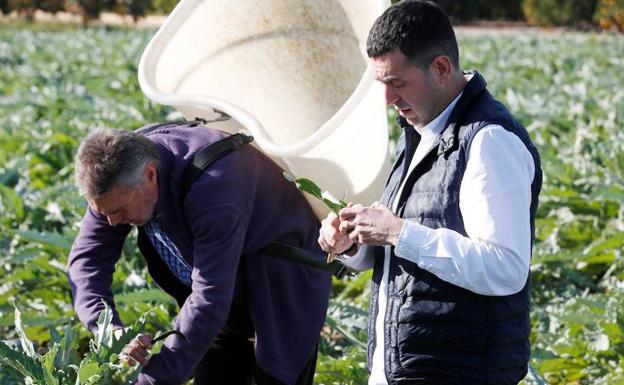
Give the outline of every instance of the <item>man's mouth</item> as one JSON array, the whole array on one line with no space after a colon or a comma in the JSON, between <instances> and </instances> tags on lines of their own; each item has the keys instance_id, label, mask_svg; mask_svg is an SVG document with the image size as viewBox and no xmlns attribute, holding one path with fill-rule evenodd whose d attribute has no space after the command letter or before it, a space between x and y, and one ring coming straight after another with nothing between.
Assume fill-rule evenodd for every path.
<instances>
[{"instance_id":1,"label":"man's mouth","mask_svg":"<svg viewBox=\"0 0 624 385\"><path fill-rule=\"evenodd\" d=\"M411 111L411 108L407 107L397 106L395 106L400 115L404 115Z\"/></svg>"}]
</instances>

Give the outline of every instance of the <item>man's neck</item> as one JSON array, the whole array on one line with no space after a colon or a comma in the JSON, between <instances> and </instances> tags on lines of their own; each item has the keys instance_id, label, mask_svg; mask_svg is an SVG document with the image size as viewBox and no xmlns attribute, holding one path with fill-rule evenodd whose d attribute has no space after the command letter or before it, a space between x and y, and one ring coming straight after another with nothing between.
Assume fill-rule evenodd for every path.
<instances>
[{"instance_id":1,"label":"man's neck","mask_svg":"<svg viewBox=\"0 0 624 385\"><path fill-rule=\"evenodd\" d=\"M447 84L446 91L441 96L440 101L437 105L437 108L432 117L427 123L413 126L417 131L421 132L420 130L426 127L437 118L440 114L444 112L449 105L462 93L468 82L468 79L466 78L461 70L457 70Z\"/></svg>"}]
</instances>

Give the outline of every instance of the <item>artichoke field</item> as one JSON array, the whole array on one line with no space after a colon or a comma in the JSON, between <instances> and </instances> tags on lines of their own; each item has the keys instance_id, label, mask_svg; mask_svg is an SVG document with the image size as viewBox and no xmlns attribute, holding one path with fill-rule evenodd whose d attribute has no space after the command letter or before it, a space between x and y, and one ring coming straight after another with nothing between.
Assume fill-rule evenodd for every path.
<instances>
[{"instance_id":1,"label":"artichoke field","mask_svg":"<svg viewBox=\"0 0 624 385\"><path fill-rule=\"evenodd\" d=\"M579 34L547 34L523 31L510 34L458 34L463 69L477 69L488 80L490 91L504 103L528 129L541 154L545 178L540 201L532 266L532 377L526 383L611 385L624 384L624 121L624 39L621 35ZM93 127L137 128L145 124L180 117L173 109L148 102L141 92L136 78L139 56L154 31L102 28L56 28L50 31L6 25L0 27L0 266L0 384L60 384L63 378L80 372L82 358L115 368L115 361L97 361L98 343L89 344L90 334L78 324L71 306L71 296L65 274L67 255L86 205L73 184L73 157L79 142ZM316 382L320 384L361 384L366 382L365 347L369 272L336 282L327 324L323 331ZM169 329L177 310L175 302L154 286L130 238L115 274L113 286L117 307L124 322L132 324L148 311L141 326L150 332ZM58 358L39 361L52 365L55 360L73 360L74 370L28 380L12 363L15 358L31 359L48 354ZM398 128L393 125L391 140L397 139ZM92 384L102 383L97 377L89 377ZM21 313L17 323L15 305Z\"/></svg>"}]
</instances>

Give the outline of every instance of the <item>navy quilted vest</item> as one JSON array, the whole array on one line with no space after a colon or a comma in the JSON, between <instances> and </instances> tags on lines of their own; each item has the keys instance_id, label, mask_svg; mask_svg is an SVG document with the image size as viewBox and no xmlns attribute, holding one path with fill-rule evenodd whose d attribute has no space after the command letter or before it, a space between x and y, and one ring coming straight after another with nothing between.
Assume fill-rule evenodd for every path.
<instances>
[{"instance_id":1,"label":"navy quilted vest","mask_svg":"<svg viewBox=\"0 0 624 385\"><path fill-rule=\"evenodd\" d=\"M483 296L444 281L413 263L395 256L392 247L376 248L378 255L373 275L369 330L369 368L376 339L374 327L379 286L383 272L383 256L390 259L388 301L385 316L385 369L389 384L481 385L485 384L498 385L517 384L526 374L530 351L529 340L530 325L528 280L523 289L514 295L499 297ZM401 217L414 220L430 228L447 228L466 235L459 206L459 191L471 142L476 133L487 124L498 124L519 137L532 155L535 163L535 176L532 184L531 229L534 235L534 221L542 178L539 155L526 130L487 90L485 80L475 72L450 116L445 128L431 150L410 175L399 201L398 212ZM397 148L398 156L381 202L387 205L392 202L419 140L419 134L403 120L405 130Z\"/></svg>"}]
</instances>

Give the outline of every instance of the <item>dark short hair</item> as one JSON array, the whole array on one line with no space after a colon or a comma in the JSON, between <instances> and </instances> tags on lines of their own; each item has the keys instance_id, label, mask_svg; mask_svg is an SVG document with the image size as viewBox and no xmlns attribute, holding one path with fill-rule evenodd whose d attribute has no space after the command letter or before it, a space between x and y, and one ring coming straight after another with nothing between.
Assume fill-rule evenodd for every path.
<instances>
[{"instance_id":1,"label":"dark short hair","mask_svg":"<svg viewBox=\"0 0 624 385\"><path fill-rule=\"evenodd\" d=\"M134 187L139 185L142 180L146 164L151 161L158 164L159 155L153 143L143 135L132 132L120 130L102 129L93 133L83 140L78 150L76 158L76 180L81 193L91 198L96 198L105 194L114 186Z\"/></svg>"},{"instance_id":2,"label":"dark short hair","mask_svg":"<svg viewBox=\"0 0 624 385\"><path fill-rule=\"evenodd\" d=\"M455 67L459 69L459 50L451 22L447 14L436 4L430 1L414 0L403 0L389 7L374 23L369 33L367 43L367 52L369 57L378 57L398 48L402 54L419 67L426 68L436 56L443 55L448 56Z\"/></svg>"}]
</instances>

